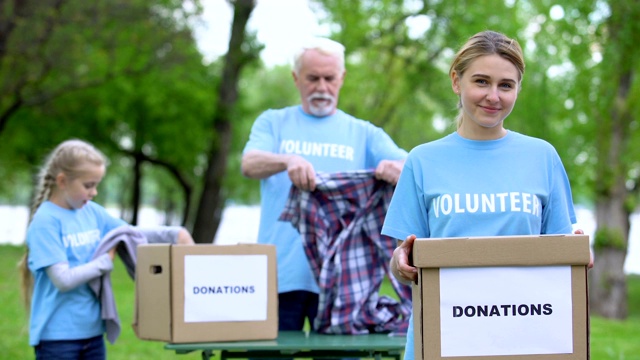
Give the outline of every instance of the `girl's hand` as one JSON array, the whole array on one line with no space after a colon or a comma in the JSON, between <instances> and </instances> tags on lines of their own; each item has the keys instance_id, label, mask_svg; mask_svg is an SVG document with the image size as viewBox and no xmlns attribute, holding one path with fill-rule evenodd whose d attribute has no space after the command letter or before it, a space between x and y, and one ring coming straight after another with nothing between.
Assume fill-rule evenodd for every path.
<instances>
[{"instance_id":1,"label":"girl's hand","mask_svg":"<svg viewBox=\"0 0 640 360\"><path fill-rule=\"evenodd\" d=\"M114 246L113 248L108 251L109 256L112 261L115 259L116 253L116 247Z\"/></svg>"},{"instance_id":2,"label":"girl's hand","mask_svg":"<svg viewBox=\"0 0 640 360\"><path fill-rule=\"evenodd\" d=\"M193 239L191 234L184 228L183 228L178 232L176 244L190 245L194 245L195 243L194 239Z\"/></svg>"}]
</instances>

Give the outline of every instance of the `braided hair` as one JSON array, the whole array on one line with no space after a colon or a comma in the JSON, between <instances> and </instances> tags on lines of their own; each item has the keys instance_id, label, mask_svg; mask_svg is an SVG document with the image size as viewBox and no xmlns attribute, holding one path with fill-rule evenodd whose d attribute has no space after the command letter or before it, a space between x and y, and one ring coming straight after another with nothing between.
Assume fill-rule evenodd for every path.
<instances>
[{"instance_id":1,"label":"braided hair","mask_svg":"<svg viewBox=\"0 0 640 360\"><path fill-rule=\"evenodd\" d=\"M29 221L30 225L36 212L42 203L50 198L53 191L57 188L56 180L59 174L63 174L71 180L81 175L83 166L89 163L96 165L106 165L107 160L103 153L90 144L84 141L75 139L71 139L60 143L47 157L39 172L36 189L30 210ZM19 264L22 277L22 286L23 298L26 309L30 308L31 297L33 285L33 278L28 266L28 246Z\"/></svg>"}]
</instances>

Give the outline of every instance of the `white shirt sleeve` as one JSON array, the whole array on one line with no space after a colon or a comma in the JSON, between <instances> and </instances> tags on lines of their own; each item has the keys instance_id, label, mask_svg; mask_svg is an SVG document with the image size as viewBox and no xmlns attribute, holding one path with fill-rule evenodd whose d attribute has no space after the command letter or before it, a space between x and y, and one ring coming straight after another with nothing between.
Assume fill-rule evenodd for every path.
<instances>
[{"instance_id":1,"label":"white shirt sleeve","mask_svg":"<svg viewBox=\"0 0 640 360\"><path fill-rule=\"evenodd\" d=\"M68 262L61 262L50 266L46 268L46 272L54 285L59 291L64 292L68 291L88 282L93 279L113 270L113 263L108 254L104 254L85 264L70 268Z\"/></svg>"}]
</instances>

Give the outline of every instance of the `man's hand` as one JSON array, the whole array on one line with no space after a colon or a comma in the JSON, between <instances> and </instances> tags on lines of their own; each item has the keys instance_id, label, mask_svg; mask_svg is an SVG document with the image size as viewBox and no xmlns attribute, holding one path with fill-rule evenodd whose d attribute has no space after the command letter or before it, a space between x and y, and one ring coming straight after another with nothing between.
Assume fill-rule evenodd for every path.
<instances>
[{"instance_id":1,"label":"man's hand","mask_svg":"<svg viewBox=\"0 0 640 360\"><path fill-rule=\"evenodd\" d=\"M409 257L411 254L416 235L410 235L394 250L390 265L391 271L398 280L406 284L417 281L417 269L409 264Z\"/></svg>"},{"instance_id":2,"label":"man's hand","mask_svg":"<svg viewBox=\"0 0 640 360\"><path fill-rule=\"evenodd\" d=\"M375 170L375 175L376 179L382 180L387 182L393 185L396 185L405 162L404 160L382 160L380 162Z\"/></svg>"},{"instance_id":3,"label":"man's hand","mask_svg":"<svg viewBox=\"0 0 640 360\"><path fill-rule=\"evenodd\" d=\"M315 169L311 163L302 157L295 155L290 157L287 163L287 172L290 179L294 186L295 186L302 190L309 191L315 190L316 186L315 178L316 176Z\"/></svg>"}]
</instances>

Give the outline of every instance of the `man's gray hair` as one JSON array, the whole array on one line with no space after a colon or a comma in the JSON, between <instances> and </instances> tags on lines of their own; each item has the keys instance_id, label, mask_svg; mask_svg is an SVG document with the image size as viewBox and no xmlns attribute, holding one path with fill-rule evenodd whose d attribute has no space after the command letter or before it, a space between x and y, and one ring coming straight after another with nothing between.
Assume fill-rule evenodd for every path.
<instances>
[{"instance_id":1,"label":"man's gray hair","mask_svg":"<svg viewBox=\"0 0 640 360\"><path fill-rule=\"evenodd\" d=\"M305 40L303 44L299 48L294 55L293 60L293 71L298 75L301 67L301 58L305 51L314 49L324 54L336 56L340 60L341 70L345 69L344 63L345 63L344 55L345 51L345 47L340 43L331 39L322 37L312 37Z\"/></svg>"}]
</instances>

